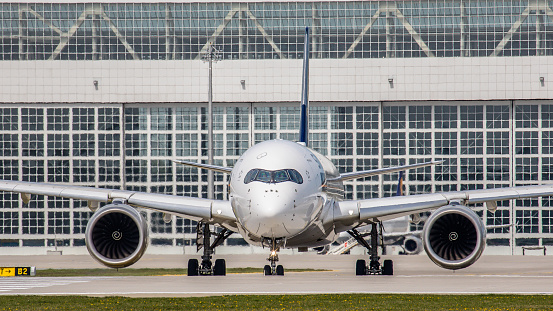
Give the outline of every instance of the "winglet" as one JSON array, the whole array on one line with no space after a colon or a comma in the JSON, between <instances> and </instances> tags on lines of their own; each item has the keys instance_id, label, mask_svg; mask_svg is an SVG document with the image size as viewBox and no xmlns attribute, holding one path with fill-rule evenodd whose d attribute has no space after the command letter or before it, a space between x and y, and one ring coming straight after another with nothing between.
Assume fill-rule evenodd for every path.
<instances>
[{"instance_id":1,"label":"winglet","mask_svg":"<svg viewBox=\"0 0 553 311\"><path fill-rule=\"evenodd\" d=\"M307 26L305 34L304 46L303 69L302 85L301 106L300 133L299 142L308 147L308 121L309 103L308 99L309 89L309 29Z\"/></svg>"}]
</instances>

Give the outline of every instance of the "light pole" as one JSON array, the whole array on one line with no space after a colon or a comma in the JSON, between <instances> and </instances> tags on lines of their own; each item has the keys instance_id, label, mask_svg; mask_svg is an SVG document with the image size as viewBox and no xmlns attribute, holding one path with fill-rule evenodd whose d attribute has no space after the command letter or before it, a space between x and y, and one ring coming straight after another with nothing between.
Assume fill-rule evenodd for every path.
<instances>
[{"instance_id":1,"label":"light pole","mask_svg":"<svg viewBox=\"0 0 553 311\"><path fill-rule=\"evenodd\" d=\"M212 66L213 62L217 62L221 59L220 50L210 44L206 52L201 59L205 62L208 62L209 66L208 89L208 114L207 118L208 124L208 135L207 139L208 159L208 164L213 165L214 152L213 151L213 107L212 96L213 98L212 89ZM212 170L208 170L208 186L207 193L208 199L214 199L214 176Z\"/></svg>"}]
</instances>

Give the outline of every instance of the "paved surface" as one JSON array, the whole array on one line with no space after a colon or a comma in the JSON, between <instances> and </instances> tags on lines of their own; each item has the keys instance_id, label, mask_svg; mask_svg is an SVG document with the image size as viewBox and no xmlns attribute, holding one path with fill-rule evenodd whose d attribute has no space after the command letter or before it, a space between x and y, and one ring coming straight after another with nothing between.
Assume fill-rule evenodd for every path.
<instances>
[{"instance_id":1,"label":"paved surface","mask_svg":"<svg viewBox=\"0 0 553 311\"><path fill-rule=\"evenodd\" d=\"M357 256L322 256L311 254L281 256L281 263L287 268L317 268L333 270L328 272L287 273L283 276L264 276L260 274L230 274L224 277L198 277L176 276L144 277L66 277L54 278L32 277L15 277L0 278L0 295L28 294L37 295L85 295L96 296L117 295L139 297L168 297L234 294L286 294L329 293L461 293L469 294L480 293L502 293L553 294L553 257L545 256L483 256L474 266L454 272L442 269L433 264L425 255L415 256L398 256L386 257L394 260L395 276L354 276L354 267ZM49 268L91 268L102 267L88 256L0 256L0 265L36 266L38 270ZM189 256L161 255L157 256L147 255L132 268L157 267L165 268L184 267ZM266 263L264 255L224 255L216 258L225 257L228 267L260 267Z\"/></svg>"}]
</instances>

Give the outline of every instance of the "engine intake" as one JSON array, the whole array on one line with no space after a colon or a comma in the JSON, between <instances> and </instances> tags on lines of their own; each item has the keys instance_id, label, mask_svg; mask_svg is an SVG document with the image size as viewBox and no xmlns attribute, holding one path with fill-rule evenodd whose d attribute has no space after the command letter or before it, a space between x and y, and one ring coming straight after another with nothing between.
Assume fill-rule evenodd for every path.
<instances>
[{"instance_id":1,"label":"engine intake","mask_svg":"<svg viewBox=\"0 0 553 311\"><path fill-rule=\"evenodd\" d=\"M460 269L470 266L479 258L483 251L485 246L486 232L485 227L477 214L467 207L460 205L449 205L440 208L431 215L426 222L423 230L424 248L427 254L434 263L444 268L453 270Z\"/></svg>"},{"instance_id":2,"label":"engine intake","mask_svg":"<svg viewBox=\"0 0 553 311\"><path fill-rule=\"evenodd\" d=\"M410 236L406 237L403 243L403 250L404 248L406 254L411 255L419 254L422 250L423 248L421 239L415 236Z\"/></svg>"},{"instance_id":3,"label":"engine intake","mask_svg":"<svg viewBox=\"0 0 553 311\"><path fill-rule=\"evenodd\" d=\"M112 268L121 268L129 266L138 261L142 256L147 248L148 234L148 229L146 221L137 210L129 205L115 203L106 206L97 211L91 218L88 223L85 235L86 243L89 252L93 258L105 265Z\"/></svg>"}]
</instances>

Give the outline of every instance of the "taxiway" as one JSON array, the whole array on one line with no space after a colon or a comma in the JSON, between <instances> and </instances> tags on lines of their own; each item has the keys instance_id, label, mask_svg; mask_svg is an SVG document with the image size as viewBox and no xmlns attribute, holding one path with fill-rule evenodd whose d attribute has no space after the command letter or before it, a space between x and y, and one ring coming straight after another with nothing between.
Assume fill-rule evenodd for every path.
<instances>
[{"instance_id":1,"label":"taxiway","mask_svg":"<svg viewBox=\"0 0 553 311\"><path fill-rule=\"evenodd\" d=\"M463 270L451 271L442 269L433 264L425 255L415 256L386 256L394 260L395 276L355 276L354 270L355 260L361 257L351 255L325 256L310 254L282 255L280 263L287 268L314 268L332 270L327 272L313 272L287 273L283 276L264 276L260 273L248 274L229 274L224 277L189 277L181 275L146 277L10 277L0 278L0 295L72 295L148 297L181 297L190 296L260 294L321 294L344 293L404 293L433 294L553 294L553 259L549 256L484 256L472 266ZM36 266L38 271L49 268L99 268L103 267L87 256L0 256L0 265ZM169 268L184 267L189 256L165 255L147 255L132 268ZM260 267L265 264L265 257L260 255L224 255L215 258L226 258L228 267Z\"/></svg>"}]
</instances>

